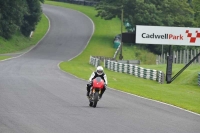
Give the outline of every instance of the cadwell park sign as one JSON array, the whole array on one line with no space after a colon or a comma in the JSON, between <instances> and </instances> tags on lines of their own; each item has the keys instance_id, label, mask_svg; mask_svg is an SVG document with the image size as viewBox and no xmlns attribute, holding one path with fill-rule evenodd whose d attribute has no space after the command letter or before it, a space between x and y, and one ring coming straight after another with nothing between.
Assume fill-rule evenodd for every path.
<instances>
[{"instance_id":1,"label":"cadwell park sign","mask_svg":"<svg viewBox=\"0 0 200 133\"><path fill-rule=\"evenodd\" d=\"M138 44L149 44L174 45L179 45L196 46L200 46L200 28L196 28L178 27L174 27L156 26L147 26L137 25L136 28L136 38L135 42Z\"/></svg>"},{"instance_id":2,"label":"cadwell park sign","mask_svg":"<svg viewBox=\"0 0 200 133\"><path fill-rule=\"evenodd\" d=\"M167 83L170 83L177 77L194 61L200 56L200 53L199 53L184 66L175 76L171 77L172 75L172 68L173 58L172 47L173 45L192 46L200 46L200 28L179 27L156 26L152 26L136 25L135 30L135 32L131 33L122 33L122 42L125 43L147 44L154 44L165 45L169 45L169 55L167 56L167 60L166 79Z\"/></svg>"}]
</instances>

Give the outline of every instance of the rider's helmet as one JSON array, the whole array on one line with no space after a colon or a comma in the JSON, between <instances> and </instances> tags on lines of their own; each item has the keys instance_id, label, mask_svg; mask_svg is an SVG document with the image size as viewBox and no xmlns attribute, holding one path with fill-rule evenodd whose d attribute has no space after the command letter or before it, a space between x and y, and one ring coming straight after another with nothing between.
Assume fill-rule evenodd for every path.
<instances>
[{"instance_id":1,"label":"rider's helmet","mask_svg":"<svg viewBox=\"0 0 200 133\"><path fill-rule=\"evenodd\" d=\"M96 71L98 75L102 75L103 73L103 67L102 66L98 66Z\"/></svg>"}]
</instances>

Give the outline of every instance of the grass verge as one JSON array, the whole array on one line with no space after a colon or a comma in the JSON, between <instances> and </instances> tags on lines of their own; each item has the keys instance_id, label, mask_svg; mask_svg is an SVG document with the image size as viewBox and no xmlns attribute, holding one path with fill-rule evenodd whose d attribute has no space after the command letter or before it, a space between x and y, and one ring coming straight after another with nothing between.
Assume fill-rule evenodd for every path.
<instances>
[{"instance_id":1,"label":"grass verge","mask_svg":"<svg viewBox=\"0 0 200 133\"><path fill-rule=\"evenodd\" d=\"M32 38L25 37L21 34L20 33L16 33L11 39L7 40L3 39L5 38L0 37L0 54L11 53L19 52L28 48L29 48L37 43L45 34L46 33L49 26L48 19L44 16L46 15L42 15L41 21L40 21L36 27L36 30L35 30ZM4 55L0 56L0 60L7 59L5 58L9 58L12 56L2 56Z\"/></svg>"},{"instance_id":2,"label":"grass verge","mask_svg":"<svg viewBox=\"0 0 200 133\"><path fill-rule=\"evenodd\" d=\"M10 56L0 56L0 60L4 60L10 58Z\"/></svg>"},{"instance_id":3,"label":"grass verge","mask_svg":"<svg viewBox=\"0 0 200 133\"><path fill-rule=\"evenodd\" d=\"M179 78L178 76L177 80L170 84L160 84L155 81L138 78L134 77L134 76L122 73L118 73L107 70L105 70L108 77L109 87L134 94L151 99L152 99L167 103L189 110L200 114L200 88L197 84L197 76L199 69L199 65L191 65ZM70 8L82 12L92 19L95 25L95 31L93 36L89 44L82 54L70 61L66 61L60 64L61 69L83 79L88 80L89 77L92 71L96 70L94 67L88 64L90 54L91 55L101 55L111 57L113 56L116 49L114 49L112 44L113 38L116 35L120 32L120 22L117 18L110 21L103 20L95 17L96 13L95 9L93 7L89 7L58 2L51 1L47 1L44 3L48 4L65 7L66 8ZM166 65L145 65L142 67L165 71L166 69ZM183 65L173 65L173 75L181 69Z\"/></svg>"}]
</instances>

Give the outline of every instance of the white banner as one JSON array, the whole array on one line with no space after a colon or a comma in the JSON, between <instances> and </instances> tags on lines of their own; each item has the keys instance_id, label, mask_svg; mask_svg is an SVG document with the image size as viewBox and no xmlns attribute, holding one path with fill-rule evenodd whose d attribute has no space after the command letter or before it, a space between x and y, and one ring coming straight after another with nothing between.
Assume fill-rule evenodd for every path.
<instances>
[{"instance_id":1,"label":"white banner","mask_svg":"<svg viewBox=\"0 0 200 133\"><path fill-rule=\"evenodd\" d=\"M136 43L143 44L156 44L175 45L200 46L200 28L196 28L178 27L173 27L155 26L147 26L137 25L136 28Z\"/></svg>"}]
</instances>

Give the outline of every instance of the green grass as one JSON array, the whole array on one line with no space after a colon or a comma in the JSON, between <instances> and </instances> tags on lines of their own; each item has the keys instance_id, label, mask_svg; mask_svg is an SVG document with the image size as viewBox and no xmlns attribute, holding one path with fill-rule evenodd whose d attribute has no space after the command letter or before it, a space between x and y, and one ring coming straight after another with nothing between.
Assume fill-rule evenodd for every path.
<instances>
[{"instance_id":1,"label":"green grass","mask_svg":"<svg viewBox=\"0 0 200 133\"><path fill-rule=\"evenodd\" d=\"M26 49L34 45L44 36L47 31L48 27L49 27L48 20L43 14L41 20L36 27L36 30L35 30L32 38L25 37L21 34L20 33L16 33L11 39L7 40L3 39L5 38L0 37L0 54L8 53L12 53L21 51ZM0 56L0 60L7 58L10 58L10 56Z\"/></svg>"},{"instance_id":2,"label":"green grass","mask_svg":"<svg viewBox=\"0 0 200 133\"><path fill-rule=\"evenodd\" d=\"M192 85L196 86L200 89L199 85L198 87L197 85L197 82L198 74L200 71L199 66L200 68L200 65L198 64L191 64L186 70L181 73L181 75L174 80L172 84L187 85ZM141 65L142 67L152 69L158 70L162 71L166 73L166 64L162 64L164 65ZM172 67L172 77L180 71L185 65L183 64L173 64Z\"/></svg>"},{"instance_id":3,"label":"green grass","mask_svg":"<svg viewBox=\"0 0 200 133\"><path fill-rule=\"evenodd\" d=\"M138 78L134 77L134 76L122 73L118 73L110 71L106 69L105 71L108 77L109 87L113 88L141 96L148 98L153 99L167 103L189 110L200 113L200 88L197 84L197 75L199 71L199 65L192 65L178 77L175 81L170 84L160 84L155 81ZM116 49L114 49L112 41L114 36L120 33L120 22L117 18L110 21L103 20L94 16L97 14L93 7L91 7L62 3L50 1L46 1L45 3L64 7L73 9L82 12L92 19L95 25L95 32L89 44L82 54L70 61L66 61L60 64L61 69L83 79L88 80L91 73L96 68L88 64L90 54L91 55L101 55L111 57L113 56ZM165 71L166 71L166 65L142 65L142 67ZM129 59L135 58L135 56L138 50L131 49L130 51L128 47L124 49L128 52L126 53ZM173 75L177 73L184 65L173 65ZM156 59L149 59L147 54L146 58L141 56L147 60L154 60Z\"/></svg>"},{"instance_id":4,"label":"green grass","mask_svg":"<svg viewBox=\"0 0 200 133\"><path fill-rule=\"evenodd\" d=\"M10 56L0 56L0 60L4 60L10 58Z\"/></svg>"},{"instance_id":5,"label":"green grass","mask_svg":"<svg viewBox=\"0 0 200 133\"><path fill-rule=\"evenodd\" d=\"M123 44L122 52L123 58L123 60L140 60L140 64L146 64L151 65L156 64L156 55L144 49L142 49L137 45ZM119 55L118 53L117 59L119 59Z\"/></svg>"}]
</instances>

